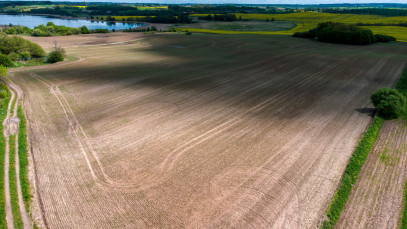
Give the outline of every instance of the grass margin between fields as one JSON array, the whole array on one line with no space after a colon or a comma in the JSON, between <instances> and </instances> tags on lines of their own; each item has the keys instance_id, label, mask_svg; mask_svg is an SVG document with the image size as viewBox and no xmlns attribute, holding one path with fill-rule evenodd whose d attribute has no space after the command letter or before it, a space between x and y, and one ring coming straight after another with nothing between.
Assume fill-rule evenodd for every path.
<instances>
[{"instance_id":1,"label":"grass margin between fields","mask_svg":"<svg viewBox=\"0 0 407 229\"><path fill-rule=\"evenodd\" d=\"M403 205L403 210L401 213L401 223L400 228L405 229L407 229L407 180L406 182L403 189L404 193L403 198L404 207ZM405 96L407 96L407 65L404 70L403 74L400 79L396 85L396 89L400 92ZM407 104L406 107L404 109L404 118L407 119Z\"/></svg>"},{"instance_id":2,"label":"grass margin between fields","mask_svg":"<svg viewBox=\"0 0 407 229\"><path fill-rule=\"evenodd\" d=\"M323 229L334 228L336 224L340 217L341 213L344 208L351 193L353 185L356 183L359 174L364 164L376 141L384 122L383 118L375 116L373 122L364 135L354 152L347 166L344 174L341 181L338 189L333 199L331 204L328 209L327 214L328 220L323 221L322 227Z\"/></svg>"},{"instance_id":3,"label":"grass margin between fields","mask_svg":"<svg viewBox=\"0 0 407 229\"><path fill-rule=\"evenodd\" d=\"M15 228L20 229L24 228L24 225L21 216L18 194L17 179L15 158L16 154L16 136L12 134L9 138L9 177L10 191L10 195L12 211L14 226Z\"/></svg>"},{"instance_id":4,"label":"grass margin between fields","mask_svg":"<svg viewBox=\"0 0 407 229\"><path fill-rule=\"evenodd\" d=\"M18 153L19 159L20 179L21 189L24 203L27 212L31 211L30 210L30 206L32 195L31 196L30 185L28 175L28 166L29 162L28 157L28 148L27 127L27 123L22 106L18 106L17 113L18 117L20 120L19 126L18 141Z\"/></svg>"}]
</instances>

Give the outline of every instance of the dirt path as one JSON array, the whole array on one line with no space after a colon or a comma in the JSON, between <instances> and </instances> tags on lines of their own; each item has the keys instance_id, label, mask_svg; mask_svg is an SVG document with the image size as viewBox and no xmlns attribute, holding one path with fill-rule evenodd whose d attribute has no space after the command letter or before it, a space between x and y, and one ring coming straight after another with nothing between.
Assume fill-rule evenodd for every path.
<instances>
[{"instance_id":1,"label":"dirt path","mask_svg":"<svg viewBox=\"0 0 407 229\"><path fill-rule=\"evenodd\" d=\"M9 157L9 135L16 135L15 161L16 171L16 179L18 198L19 205L21 217L24 224L24 228L27 229L31 228L24 202L23 201L20 179L19 162L18 146L18 142L19 120L17 114L17 110L22 96L22 92L20 88L16 85L10 81L9 85L11 94L12 94L8 108L7 112L7 116L3 123L4 127L4 135L6 139L6 162L5 167L6 171L5 176L7 179L5 180L6 194L6 211L8 223L8 228L14 228L13 223L13 217L11 207L10 197L9 178L8 180L9 174L9 163L8 165ZM11 106L15 100L14 107ZM13 108L13 113L10 112Z\"/></svg>"},{"instance_id":2,"label":"dirt path","mask_svg":"<svg viewBox=\"0 0 407 229\"><path fill-rule=\"evenodd\" d=\"M10 132L8 123L10 118L10 113L12 104L15 98L15 93L11 90L10 89L11 94L11 98L8 106L6 119L3 121L5 142L5 174L5 178L4 176L5 182L6 206L6 216L8 227L9 228L14 228L14 223L11 204L10 192L9 171L9 140Z\"/></svg>"},{"instance_id":3,"label":"dirt path","mask_svg":"<svg viewBox=\"0 0 407 229\"><path fill-rule=\"evenodd\" d=\"M375 145L374 149L370 154L362 170L356 185L354 187L351 195L338 223L337 228L398 228L401 212L403 209L403 188L407 178L407 156L406 152L407 146L407 129L404 121L386 121L382 129L378 140Z\"/></svg>"}]
</instances>

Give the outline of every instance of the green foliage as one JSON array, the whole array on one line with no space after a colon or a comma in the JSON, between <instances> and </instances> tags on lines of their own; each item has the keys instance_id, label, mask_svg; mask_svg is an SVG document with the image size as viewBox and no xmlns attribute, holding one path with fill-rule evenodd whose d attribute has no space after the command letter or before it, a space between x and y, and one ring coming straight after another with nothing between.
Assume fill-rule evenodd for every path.
<instances>
[{"instance_id":1,"label":"green foliage","mask_svg":"<svg viewBox=\"0 0 407 229\"><path fill-rule=\"evenodd\" d=\"M59 51L58 51L54 50L56 51L51 51L48 55L48 59L46 60L50 63L54 63L59 62L64 60L63 54Z\"/></svg>"},{"instance_id":2,"label":"green foliage","mask_svg":"<svg viewBox=\"0 0 407 229\"><path fill-rule=\"evenodd\" d=\"M330 228L334 228L336 224L340 217L341 213L344 208L349 197L353 186L356 182L358 178L359 173L371 150L373 146L377 139L379 133L384 121L381 117L376 116L372 124L367 131L359 143L348 164L340 184L339 188L336 193L329 208L327 212L328 220L323 222L322 228L326 229Z\"/></svg>"},{"instance_id":3,"label":"green foliage","mask_svg":"<svg viewBox=\"0 0 407 229\"><path fill-rule=\"evenodd\" d=\"M27 124L24 112L21 106L19 106L17 112L18 117L20 120L18 138L19 145L18 146L19 163L20 173L20 180L22 193L24 202L27 210L31 209L30 208L30 204L32 196L30 191L30 187L28 175L28 162L29 164L28 155L28 147L27 128Z\"/></svg>"},{"instance_id":4,"label":"green foliage","mask_svg":"<svg viewBox=\"0 0 407 229\"><path fill-rule=\"evenodd\" d=\"M374 35L372 31L368 29L364 29L353 24L338 23L332 22L325 22L319 24L316 28L303 32L297 32L293 34L294 37L311 38L319 39L317 41L336 43L350 44L361 45L367 45L372 44L376 42L388 42L397 40L394 37L385 35L378 34Z\"/></svg>"},{"instance_id":5,"label":"green foliage","mask_svg":"<svg viewBox=\"0 0 407 229\"><path fill-rule=\"evenodd\" d=\"M1 65L0 66L0 80L3 79L8 75L8 71L6 67Z\"/></svg>"},{"instance_id":6,"label":"green foliage","mask_svg":"<svg viewBox=\"0 0 407 229\"><path fill-rule=\"evenodd\" d=\"M90 33L89 29L85 26L82 26L80 29L82 34L89 34Z\"/></svg>"},{"instance_id":7,"label":"green foliage","mask_svg":"<svg viewBox=\"0 0 407 229\"><path fill-rule=\"evenodd\" d=\"M20 55L22 60L29 60L31 58L31 54L28 52L22 52Z\"/></svg>"},{"instance_id":8,"label":"green foliage","mask_svg":"<svg viewBox=\"0 0 407 229\"><path fill-rule=\"evenodd\" d=\"M20 55L14 52L13 52L9 54L8 53L8 58L9 56L12 61L16 61L20 59Z\"/></svg>"},{"instance_id":9,"label":"green foliage","mask_svg":"<svg viewBox=\"0 0 407 229\"><path fill-rule=\"evenodd\" d=\"M37 44L17 36L10 36L6 34L0 34L0 52L6 55L7 55L14 52L15 53L19 54L23 52L29 52L32 57L42 57L46 56L46 54L44 50Z\"/></svg>"},{"instance_id":10,"label":"green foliage","mask_svg":"<svg viewBox=\"0 0 407 229\"><path fill-rule=\"evenodd\" d=\"M405 96L407 97L407 66L404 70L403 74L402 75L397 83L395 88L401 93Z\"/></svg>"},{"instance_id":11,"label":"green foliage","mask_svg":"<svg viewBox=\"0 0 407 229\"><path fill-rule=\"evenodd\" d=\"M404 202L404 208L402 216L401 227L401 229L407 229L407 181L404 186L404 198L403 196Z\"/></svg>"},{"instance_id":12,"label":"green foliage","mask_svg":"<svg viewBox=\"0 0 407 229\"><path fill-rule=\"evenodd\" d=\"M6 213L3 209L5 209L5 192L4 181L5 177L4 171L5 171L4 167L5 161L5 138L3 134L0 134L0 210L1 208L0 215L0 228L5 229L7 229ZM7 91L7 95L5 99L0 100L0 123L4 122L3 121L6 117L8 104L11 96L5 84L0 85L1 89L2 89ZM3 133L3 125L0 125L0 132Z\"/></svg>"},{"instance_id":13,"label":"green foliage","mask_svg":"<svg viewBox=\"0 0 407 229\"><path fill-rule=\"evenodd\" d=\"M9 56L2 54L0 54L0 65L7 67L12 67L14 65L12 60Z\"/></svg>"},{"instance_id":14,"label":"green foliage","mask_svg":"<svg viewBox=\"0 0 407 229\"><path fill-rule=\"evenodd\" d=\"M386 119L396 119L402 114L404 106L406 103L406 99L403 94L402 94L398 91L394 89L386 88L382 88L374 92L371 96L371 100L374 106L378 108L378 115Z\"/></svg>"},{"instance_id":15,"label":"green foliage","mask_svg":"<svg viewBox=\"0 0 407 229\"><path fill-rule=\"evenodd\" d=\"M18 201L17 182L16 170L15 159L15 149L16 151L15 144L15 135L11 135L9 139L9 177L10 191L10 195L12 211L14 226L16 228L21 229L24 227L22 219Z\"/></svg>"}]
</instances>

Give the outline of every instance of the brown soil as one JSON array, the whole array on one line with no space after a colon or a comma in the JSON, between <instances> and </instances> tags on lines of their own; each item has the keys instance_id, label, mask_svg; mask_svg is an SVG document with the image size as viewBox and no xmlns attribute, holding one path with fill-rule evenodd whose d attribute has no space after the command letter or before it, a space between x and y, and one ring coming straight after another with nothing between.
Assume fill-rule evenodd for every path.
<instances>
[{"instance_id":1,"label":"brown soil","mask_svg":"<svg viewBox=\"0 0 407 229\"><path fill-rule=\"evenodd\" d=\"M111 39L108 34L103 40L110 43L114 39L115 45L80 46L96 43L89 37L63 37L68 54L83 57L82 61L52 65L17 73L13 80L25 91L24 104L29 122L29 132L35 169L36 195L33 214L43 219L49 228L297 228L311 228L319 225L336 189L348 161L360 137L371 120L364 108L371 108L368 97L377 88L394 84L403 70L407 48L404 44L363 46L333 45L280 36L252 36L159 34L147 37L117 37L115 33ZM44 38L41 43L51 42L53 38Z\"/></svg>"},{"instance_id":2,"label":"brown soil","mask_svg":"<svg viewBox=\"0 0 407 229\"><path fill-rule=\"evenodd\" d=\"M374 149L370 154L362 170L357 183L354 187L346 207L338 224L337 228L399 228L400 219L403 208L404 185L407 178L407 156L406 152L407 146L406 142L407 138L407 129L404 121L386 121L382 129L379 138L375 145Z\"/></svg>"}]
</instances>

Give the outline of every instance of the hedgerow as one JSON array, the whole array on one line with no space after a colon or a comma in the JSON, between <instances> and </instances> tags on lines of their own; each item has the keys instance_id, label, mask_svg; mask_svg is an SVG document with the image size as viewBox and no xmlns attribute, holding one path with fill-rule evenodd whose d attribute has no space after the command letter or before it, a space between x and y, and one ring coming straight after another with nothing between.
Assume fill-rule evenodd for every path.
<instances>
[{"instance_id":1,"label":"hedgerow","mask_svg":"<svg viewBox=\"0 0 407 229\"><path fill-rule=\"evenodd\" d=\"M348 164L342 179L339 187L327 212L328 220L324 221L322 227L323 229L334 228L334 227L339 219L342 211L344 208L351 193L352 187L357 182L358 176L367 157L372 149L375 142L378 136L384 122L384 119L376 116L372 124L364 135L362 139L359 143L350 160Z\"/></svg>"}]
</instances>

